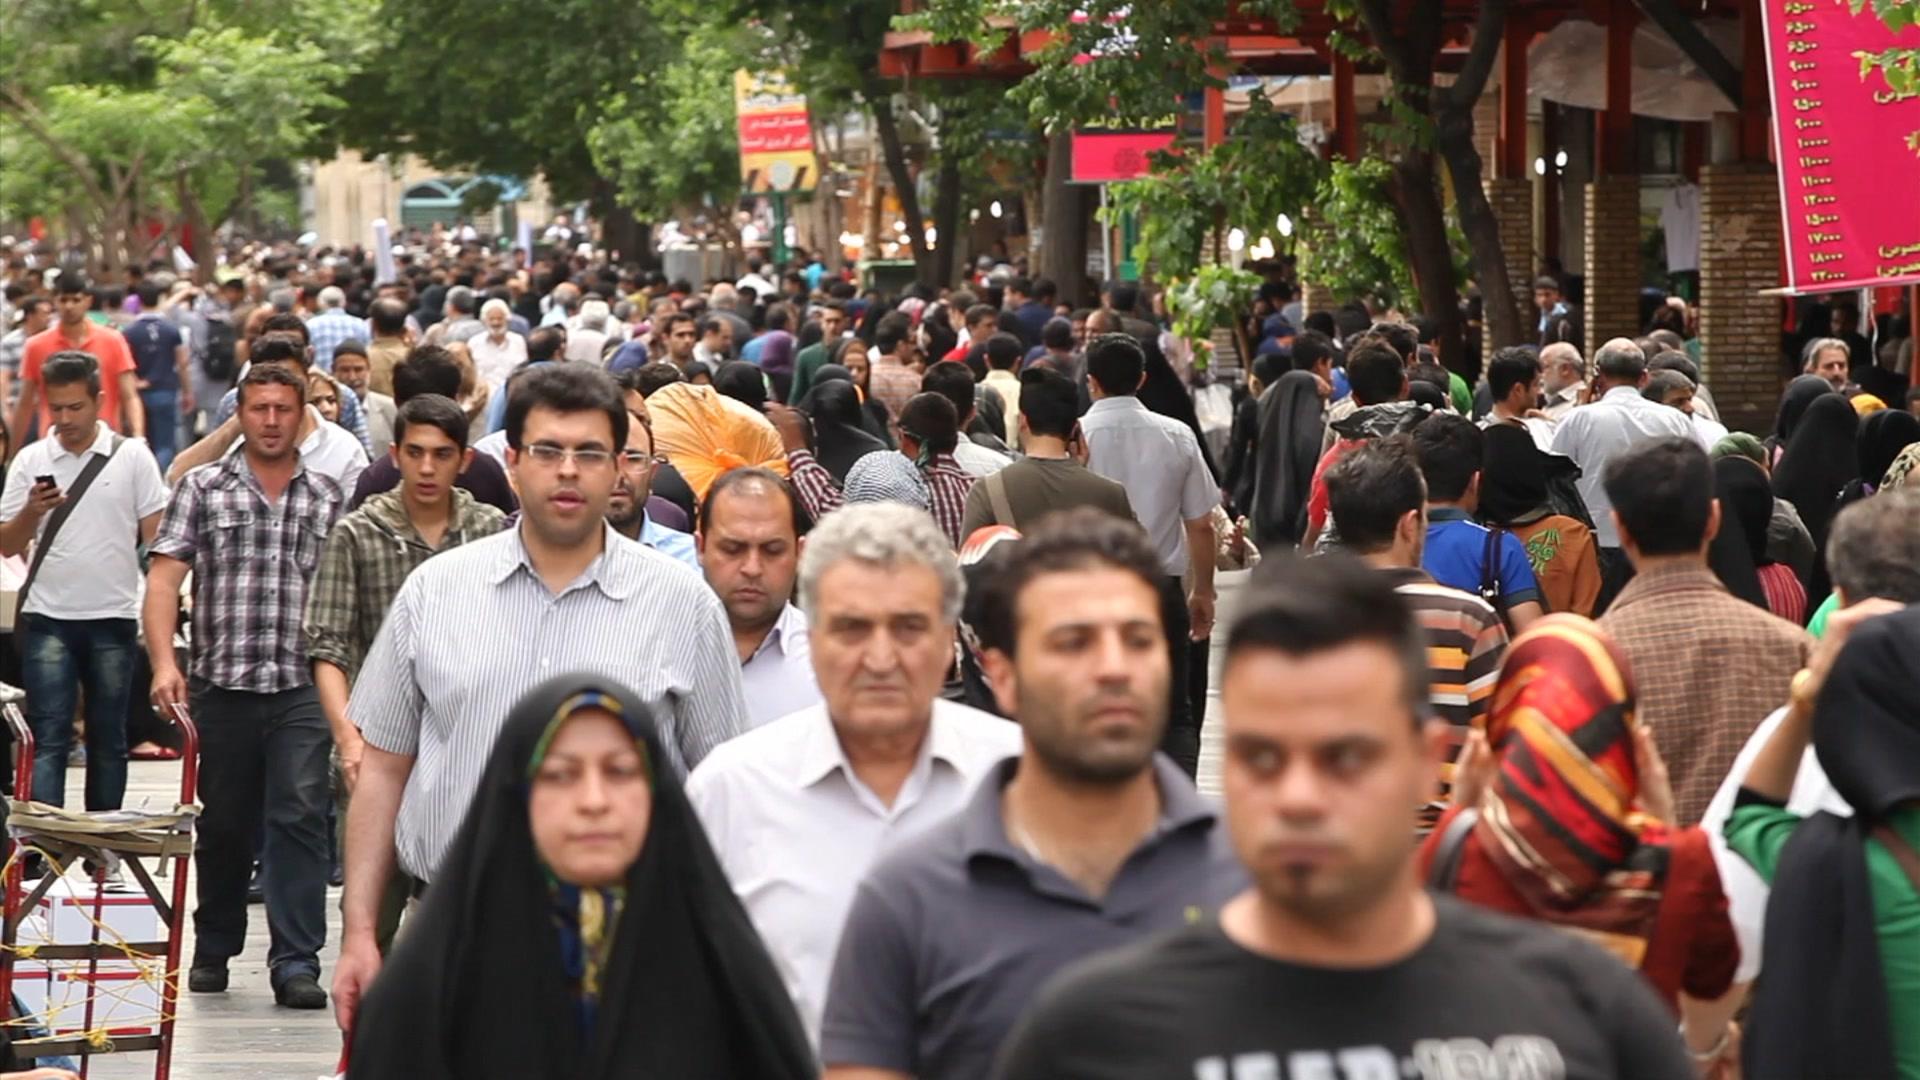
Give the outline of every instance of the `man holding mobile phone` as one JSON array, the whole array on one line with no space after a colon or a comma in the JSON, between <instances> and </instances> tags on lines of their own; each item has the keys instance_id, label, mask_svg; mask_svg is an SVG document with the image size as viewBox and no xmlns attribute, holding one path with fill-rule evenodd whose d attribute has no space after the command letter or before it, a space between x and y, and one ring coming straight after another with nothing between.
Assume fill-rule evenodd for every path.
<instances>
[{"instance_id":1,"label":"man holding mobile phone","mask_svg":"<svg viewBox=\"0 0 1920 1080\"><path fill-rule=\"evenodd\" d=\"M85 808L90 811L121 808L127 778L127 704L135 662L140 570L136 545L151 540L168 497L156 460L144 441L117 436L101 419L103 387L100 365L91 354L70 349L53 354L40 369L40 380L52 432L22 448L0 496L0 554L15 555L33 549L14 627L20 643L27 715L35 736L32 799L62 806L75 707L84 691L87 750Z\"/></svg>"}]
</instances>

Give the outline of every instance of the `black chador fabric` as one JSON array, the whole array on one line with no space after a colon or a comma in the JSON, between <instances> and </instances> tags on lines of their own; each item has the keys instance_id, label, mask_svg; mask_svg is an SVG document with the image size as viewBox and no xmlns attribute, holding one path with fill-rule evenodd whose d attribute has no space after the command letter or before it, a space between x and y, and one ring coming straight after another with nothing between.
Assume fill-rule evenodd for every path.
<instances>
[{"instance_id":1,"label":"black chador fabric","mask_svg":"<svg viewBox=\"0 0 1920 1080\"><path fill-rule=\"evenodd\" d=\"M818 1073L785 987L718 863L678 781L671 773L643 706L624 689L589 676L569 676L538 686L514 709L495 747L467 816L425 898L357 1012L348 1075L353 1080L595 1080L618 1077L794 1079ZM583 1039L579 998L569 984L552 882L534 846L529 819L529 767L563 705L586 692L613 699L651 762L652 816L644 848L629 870L592 1011L594 1020Z\"/></svg>"}]
</instances>

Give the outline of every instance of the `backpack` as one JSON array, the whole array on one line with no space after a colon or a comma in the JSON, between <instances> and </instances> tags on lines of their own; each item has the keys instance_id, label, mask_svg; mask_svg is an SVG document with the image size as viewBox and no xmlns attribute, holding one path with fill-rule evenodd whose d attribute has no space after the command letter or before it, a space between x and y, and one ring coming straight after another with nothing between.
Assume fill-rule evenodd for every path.
<instances>
[{"instance_id":1,"label":"backpack","mask_svg":"<svg viewBox=\"0 0 1920 1080\"><path fill-rule=\"evenodd\" d=\"M235 376L235 348L237 333L233 324L226 319L208 318L207 322L207 343L202 362L203 371L210 381L226 382Z\"/></svg>"}]
</instances>

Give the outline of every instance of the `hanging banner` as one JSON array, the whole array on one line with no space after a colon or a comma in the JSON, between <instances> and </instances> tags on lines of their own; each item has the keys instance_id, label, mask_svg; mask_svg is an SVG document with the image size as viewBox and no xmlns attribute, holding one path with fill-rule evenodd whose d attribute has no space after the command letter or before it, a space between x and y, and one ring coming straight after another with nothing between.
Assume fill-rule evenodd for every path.
<instances>
[{"instance_id":1,"label":"hanging banner","mask_svg":"<svg viewBox=\"0 0 1920 1080\"><path fill-rule=\"evenodd\" d=\"M1894 48L1920 48L1920 25L1893 31L1868 8L1855 16L1845 0L1762 0L1787 262L1787 290L1794 292L1828 292L1920 281L1920 157L1908 143L1909 134L1920 131L1920 92L1896 93L1878 71L1864 71L1861 58Z\"/></svg>"},{"instance_id":2,"label":"hanging banner","mask_svg":"<svg viewBox=\"0 0 1920 1080\"><path fill-rule=\"evenodd\" d=\"M1174 145L1176 130L1171 126L1160 128L1133 130L1091 129L1072 132L1071 140L1071 182L1080 184L1117 182L1141 178L1149 172L1151 155Z\"/></svg>"},{"instance_id":3,"label":"hanging banner","mask_svg":"<svg viewBox=\"0 0 1920 1080\"><path fill-rule=\"evenodd\" d=\"M748 193L788 193L810 191L817 185L818 174L806 97L795 90L782 72L735 72L735 91L739 147L743 184Z\"/></svg>"}]
</instances>

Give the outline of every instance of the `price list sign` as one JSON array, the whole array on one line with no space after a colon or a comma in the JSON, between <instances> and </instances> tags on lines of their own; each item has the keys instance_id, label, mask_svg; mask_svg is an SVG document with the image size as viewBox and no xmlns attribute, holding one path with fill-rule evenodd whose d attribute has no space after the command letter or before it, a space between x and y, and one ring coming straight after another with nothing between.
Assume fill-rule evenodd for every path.
<instances>
[{"instance_id":1,"label":"price list sign","mask_svg":"<svg viewBox=\"0 0 1920 1080\"><path fill-rule=\"evenodd\" d=\"M1855 16L1846 0L1762 0L1787 254L1788 287L1795 292L1823 292L1920 281L1920 158L1906 140L1920 128L1920 93L1896 94L1878 71L1864 71L1861 58L1887 49L1920 47L1920 25L1893 31L1867 7Z\"/></svg>"}]
</instances>

